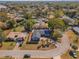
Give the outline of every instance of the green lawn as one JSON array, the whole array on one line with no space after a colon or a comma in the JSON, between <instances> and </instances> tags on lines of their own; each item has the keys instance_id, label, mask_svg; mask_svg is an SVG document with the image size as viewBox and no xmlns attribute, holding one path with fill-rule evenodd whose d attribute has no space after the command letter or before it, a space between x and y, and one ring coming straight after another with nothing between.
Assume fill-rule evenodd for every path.
<instances>
[{"instance_id":1,"label":"green lawn","mask_svg":"<svg viewBox=\"0 0 79 59\"><path fill-rule=\"evenodd\" d=\"M16 43L14 42L3 42L3 46L1 48L0 46L0 50L11 50L15 47Z\"/></svg>"}]
</instances>

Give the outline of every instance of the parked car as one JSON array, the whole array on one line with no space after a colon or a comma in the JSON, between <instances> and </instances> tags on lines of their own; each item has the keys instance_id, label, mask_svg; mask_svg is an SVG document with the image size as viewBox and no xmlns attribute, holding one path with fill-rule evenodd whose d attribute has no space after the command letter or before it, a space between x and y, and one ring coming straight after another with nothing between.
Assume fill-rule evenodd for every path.
<instances>
[{"instance_id":1,"label":"parked car","mask_svg":"<svg viewBox=\"0 0 79 59\"><path fill-rule=\"evenodd\" d=\"M30 55L29 54L25 54L24 57L25 58L30 58Z\"/></svg>"},{"instance_id":2,"label":"parked car","mask_svg":"<svg viewBox=\"0 0 79 59\"><path fill-rule=\"evenodd\" d=\"M77 54L76 51L70 51L69 53L73 58L77 58Z\"/></svg>"}]
</instances>

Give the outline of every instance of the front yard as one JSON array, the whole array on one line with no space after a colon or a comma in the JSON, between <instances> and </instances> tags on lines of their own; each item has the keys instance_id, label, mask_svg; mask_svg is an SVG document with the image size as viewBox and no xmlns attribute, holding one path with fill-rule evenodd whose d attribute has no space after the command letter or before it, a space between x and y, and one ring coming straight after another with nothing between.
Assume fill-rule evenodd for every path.
<instances>
[{"instance_id":1,"label":"front yard","mask_svg":"<svg viewBox=\"0 0 79 59\"><path fill-rule=\"evenodd\" d=\"M0 50L11 50L15 47L16 43L14 42L3 42L3 46L1 48L0 46Z\"/></svg>"},{"instance_id":2,"label":"front yard","mask_svg":"<svg viewBox=\"0 0 79 59\"><path fill-rule=\"evenodd\" d=\"M6 56L4 57L0 57L0 59L16 59L10 56Z\"/></svg>"},{"instance_id":3,"label":"front yard","mask_svg":"<svg viewBox=\"0 0 79 59\"><path fill-rule=\"evenodd\" d=\"M43 48L42 47L38 49L37 46L38 48L38 44L23 44L21 48L19 49L24 50L48 50L56 48L55 45L51 44L49 47Z\"/></svg>"}]
</instances>

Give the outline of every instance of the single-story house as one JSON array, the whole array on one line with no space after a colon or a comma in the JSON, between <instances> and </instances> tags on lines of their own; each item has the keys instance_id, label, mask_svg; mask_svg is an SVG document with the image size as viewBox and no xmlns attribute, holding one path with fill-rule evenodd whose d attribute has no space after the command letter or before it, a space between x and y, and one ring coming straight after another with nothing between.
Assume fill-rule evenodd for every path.
<instances>
[{"instance_id":1,"label":"single-story house","mask_svg":"<svg viewBox=\"0 0 79 59\"><path fill-rule=\"evenodd\" d=\"M75 21L75 20L67 16L62 16L62 20L63 18L66 24L67 23L69 25L74 25Z\"/></svg>"},{"instance_id":2,"label":"single-story house","mask_svg":"<svg viewBox=\"0 0 79 59\"><path fill-rule=\"evenodd\" d=\"M75 33L79 35L79 27L72 27L72 29Z\"/></svg>"},{"instance_id":3,"label":"single-story house","mask_svg":"<svg viewBox=\"0 0 79 59\"><path fill-rule=\"evenodd\" d=\"M7 7L8 6L2 5L0 4L0 11L4 10L5 9L6 11Z\"/></svg>"},{"instance_id":4,"label":"single-story house","mask_svg":"<svg viewBox=\"0 0 79 59\"><path fill-rule=\"evenodd\" d=\"M31 38L30 43L38 43L40 39L41 35L39 31L34 31Z\"/></svg>"},{"instance_id":5,"label":"single-story house","mask_svg":"<svg viewBox=\"0 0 79 59\"><path fill-rule=\"evenodd\" d=\"M41 36L50 37L51 31L48 29L42 29L40 30Z\"/></svg>"},{"instance_id":6,"label":"single-story house","mask_svg":"<svg viewBox=\"0 0 79 59\"><path fill-rule=\"evenodd\" d=\"M33 43L38 43L39 42L41 37L50 37L50 35L51 31L48 29L40 29L38 30L34 30L34 31L31 38L30 42Z\"/></svg>"},{"instance_id":7,"label":"single-story house","mask_svg":"<svg viewBox=\"0 0 79 59\"><path fill-rule=\"evenodd\" d=\"M10 32L7 37L8 38L14 40L18 40L16 39L20 40L24 40L26 36L26 34L21 32Z\"/></svg>"},{"instance_id":8,"label":"single-story house","mask_svg":"<svg viewBox=\"0 0 79 59\"><path fill-rule=\"evenodd\" d=\"M41 23L36 23L33 27L33 29L44 29L48 28L48 24L44 22L39 22Z\"/></svg>"}]
</instances>

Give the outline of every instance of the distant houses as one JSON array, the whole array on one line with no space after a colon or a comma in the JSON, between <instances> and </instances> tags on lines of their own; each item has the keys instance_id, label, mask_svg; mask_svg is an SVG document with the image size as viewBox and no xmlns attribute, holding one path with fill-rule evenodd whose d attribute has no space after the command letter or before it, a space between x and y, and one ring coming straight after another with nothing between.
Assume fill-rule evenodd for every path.
<instances>
[{"instance_id":1,"label":"distant houses","mask_svg":"<svg viewBox=\"0 0 79 59\"><path fill-rule=\"evenodd\" d=\"M36 23L33 27L33 29L44 29L48 28L48 24L44 22L39 22L41 23Z\"/></svg>"},{"instance_id":2,"label":"distant houses","mask_svg":"<svg viewBox=\"0 0 79 59\"><path fill-rule=\"evenodd\" d=\"M3 5L0 5L0 11L3 11L7 9L7 6Z\"/></svg>"}]
</instances>

